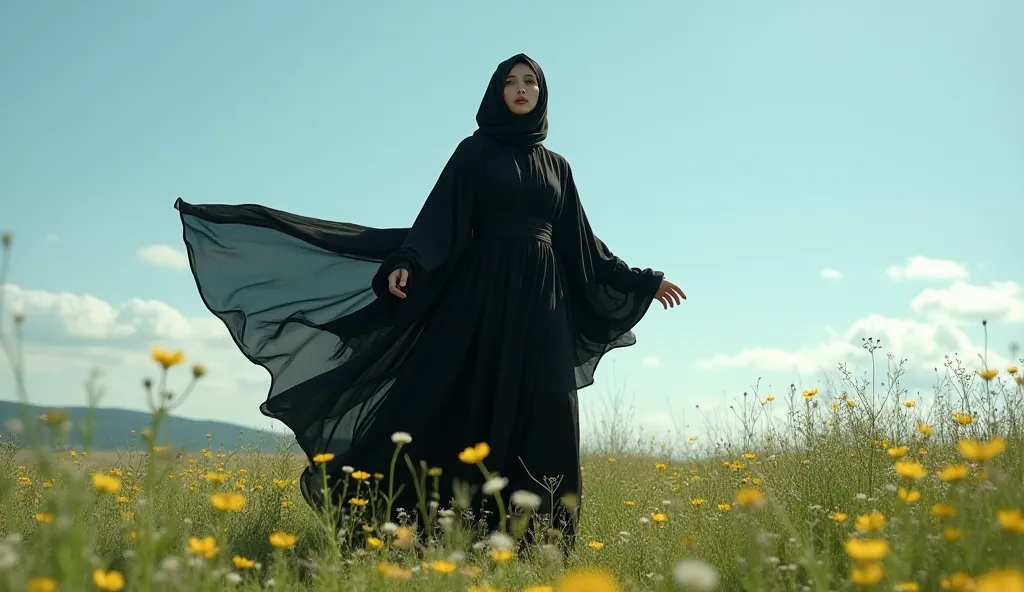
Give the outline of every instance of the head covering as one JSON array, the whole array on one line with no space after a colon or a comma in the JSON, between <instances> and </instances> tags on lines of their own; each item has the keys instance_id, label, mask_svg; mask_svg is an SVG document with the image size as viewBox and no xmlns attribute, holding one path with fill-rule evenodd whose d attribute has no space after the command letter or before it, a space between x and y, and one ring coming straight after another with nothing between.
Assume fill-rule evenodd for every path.
<instances>
[{"instance_id":1,"label":"head covering","mask_svg":"<svg viewBox=\"0 0 1024 592\"><path fill-rule=\"evenodd\" d=\"M548 92L545 78L542 69L534 60L524 54L517 54L498 65L491 78L480 104L476 117L478 129L475 133L493 138L504 143L526 147L539 145L546 139L548 130L547 113ZM508 108L503 97L505 80L513 67L520 62L531 67L535 73L540 90L537 103L532 111L524 115L516 115Z\"/></svg>"}]
</instances>

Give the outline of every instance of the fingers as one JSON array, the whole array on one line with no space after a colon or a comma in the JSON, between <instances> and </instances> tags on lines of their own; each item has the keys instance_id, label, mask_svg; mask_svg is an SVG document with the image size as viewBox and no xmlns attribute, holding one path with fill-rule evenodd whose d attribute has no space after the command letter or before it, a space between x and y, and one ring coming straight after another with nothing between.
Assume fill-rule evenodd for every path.
<instances>
[{"instance_id":1,"label":"fingers","mask_svg":"<svg viewBox=\"0 0 1024 592\"><path fill-rule=\"evenodd\" d=\"M405 287L409 274L408 270L404 269L399 269L399 287Z\"/></svg>"},{"instance_id":2,"label":"fingers","mask_svg":"<svg viewBox=\"0 0 1024 592\"><path fill-rule=\"evenodd\" d=\"M407 270L400 269L392 272L388 277L388 289L391 294L399 298L405 298L406 294L400 288L406 285L408 274Z\"/></svg>"}]
</instances>

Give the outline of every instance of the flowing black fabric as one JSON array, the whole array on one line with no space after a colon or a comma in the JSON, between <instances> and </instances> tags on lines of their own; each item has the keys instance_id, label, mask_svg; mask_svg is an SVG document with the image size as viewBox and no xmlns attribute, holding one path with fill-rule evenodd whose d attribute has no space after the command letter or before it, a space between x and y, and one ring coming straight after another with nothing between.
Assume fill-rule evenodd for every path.
<instances>
[{"instance_id":1,"label":"flowing black fabric","mask_svg":"<svg viewBox=\"0 0 1024 592\"><path fill-rule=\"evenodd\" d=\"M505 130L502 139L483 131L459 143L410 229L378 229L299 216L256 205L194 205L177 200L193 274L205 304L224 322L245 357L268 370L273 382L260 411L288 426L309 458L326 451L336 455L327 467L332 484L344 478L344 467L387 474L393 452L392 433L408 432L414 439L403 451L443 470L441 503L450 501L452 478L481 484L480 470L459 462L457 452L480 441L491 444L487 467L510 479L508 490L529 489L548 497L529 476L561 478L556 494L581 493L577 391L591 384L600 358L611 349L634 344L632 329L649 308L662 278L660 272L630 268L594 235L579 198L570 167L564 158L535 143L539 122L521 128L518 141ZM522 55L501 64L479 110L482 114L493 113L502 99L492 88ZM410 271L405 300L388 293L386 276L399 267ZM402 461L395 480L406 485L396 505L413 512L416 494ZM307 470L303 484L311 503L316 503L314 472Z\"/></svg>"}]
</instances>

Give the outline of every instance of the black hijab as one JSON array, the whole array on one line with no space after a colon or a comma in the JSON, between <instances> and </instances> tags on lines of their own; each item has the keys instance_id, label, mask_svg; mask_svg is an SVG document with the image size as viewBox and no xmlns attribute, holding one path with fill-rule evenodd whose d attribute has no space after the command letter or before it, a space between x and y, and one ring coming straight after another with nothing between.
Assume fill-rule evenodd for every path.
<instances>
[{"instance_id":1,"label":"black hijab","mask_svg":"<svg viewBox=\"0 0 1024 592\"><path fill-rule=\"evenodd\" d=\"M480 104L476 118L479 127L474 134L485 135L504 143L526 147L539 145L546 139L548 127L547 114L548 91L544 74L538 63L524 54L518 54L499 64L493 74ZM533 68L540 90L537 104L532 111L524 115L516 115L506 105L503 97L505 80L513 67L519 63L523 63Z\"/></svg>"}]
</instances>

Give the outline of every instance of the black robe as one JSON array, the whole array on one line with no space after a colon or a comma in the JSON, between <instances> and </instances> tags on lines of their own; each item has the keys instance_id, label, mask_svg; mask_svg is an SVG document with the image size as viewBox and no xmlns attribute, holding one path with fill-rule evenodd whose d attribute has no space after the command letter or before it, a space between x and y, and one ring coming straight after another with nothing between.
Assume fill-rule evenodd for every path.
<instances>
[{"instance_id":1,"label":"black robe","mask_svg":"<svg viewBox=\"0 0 1024 592\"><path fill-rule=\"evenodd\" d=\"M177 200L192 270L204 302L227 326L241 352L270 372L273 385L260 411L288 426L309 458L326 451L335 454L327 469L335 484L346 466L387 475L394 448L392 433L408 432L414 440L402 449L415 460L443 469L441 506L451 499L452 478L482 484L480 469L459 462L458 451L482 441L491 445L487 468L511 480L505 493L524 488L549 497L532 479L561 478L555 496L581 493L579 416L576 391L591 384L598 363L606 352L636 342L631 329L647 311L661 282L661 272L630 268L594 235L581 204L568 162L536 141L517 143L479 132L459 143L410 229L379 229L307 218L256 205L193 205ZM395 506L415 511L415 492L403 459L396 470L396 482L406 485ZM405 300L388 293L387 275L398 267L410 270ZM318 502L313 470L303 476L307 499Z\"/></svg>"}]
</instances>

